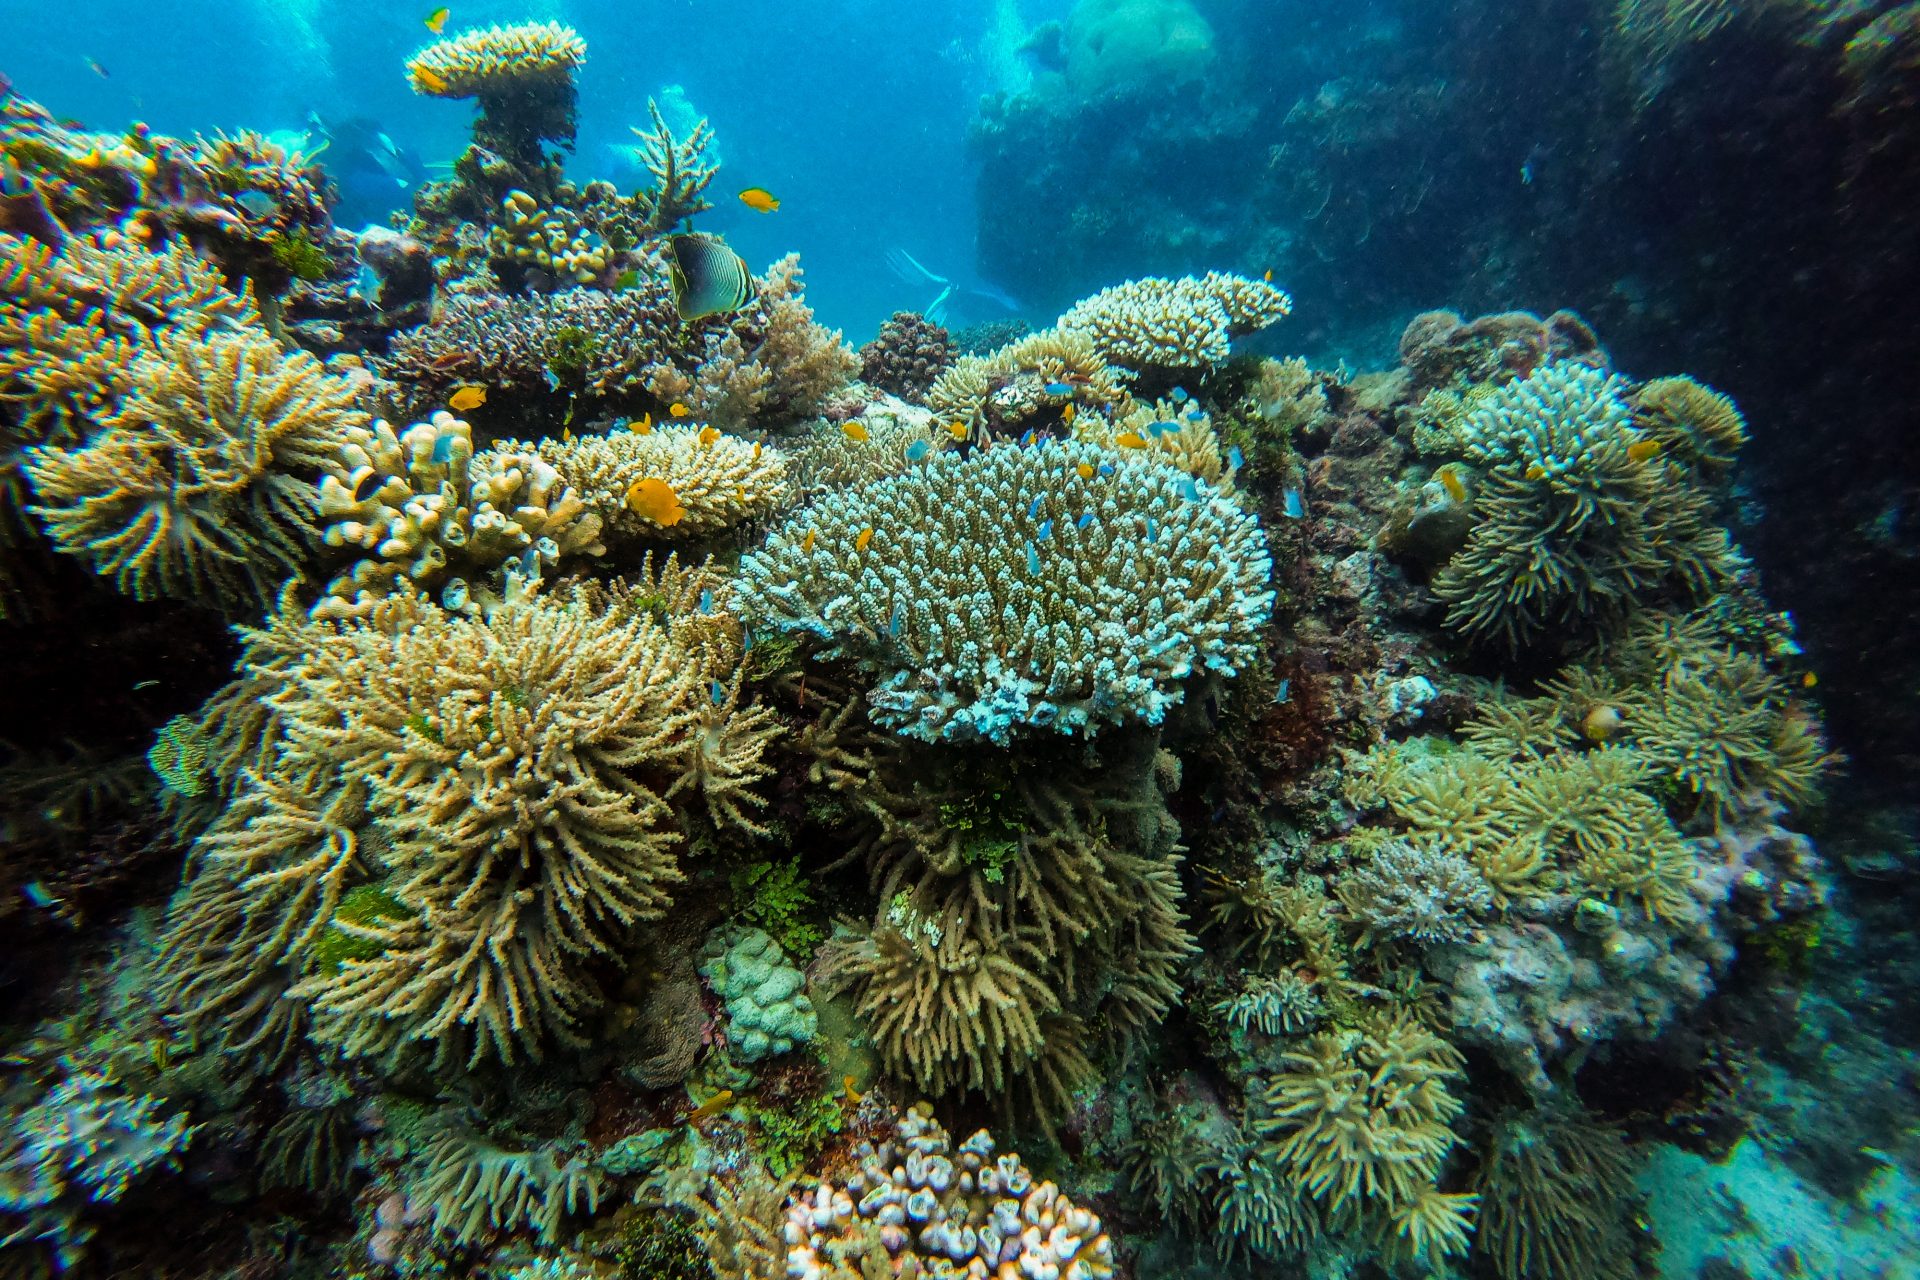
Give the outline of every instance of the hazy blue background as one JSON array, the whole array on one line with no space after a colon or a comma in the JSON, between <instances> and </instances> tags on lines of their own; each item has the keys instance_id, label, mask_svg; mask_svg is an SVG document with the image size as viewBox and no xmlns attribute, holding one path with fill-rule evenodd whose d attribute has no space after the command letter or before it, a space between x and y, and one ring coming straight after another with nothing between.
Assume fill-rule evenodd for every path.
<instances>
[{"instance_id":1,"label":"hazy blue background","mask_svg":"<svg viewBox=\"0 0 1920 1280\"><path fill-rule=\"evenodd\" d=\"M581 84L581 132L571 176L627 178L610 147L633 142L627 126L646 123L646 98L678 83L692 106L712 119L726 166L712 189L719 207L699 225L725 234L756 267L791 248L801 251L820 318L861 342L892 310L925 306L931 294L899 283L883 266L884 249L896 244L944 274L966 275L973 261L973 183L964 158L965 130L980 94L1018 83L1019 63L1006 52L1012 0L664 0L647 4L614 0L479 0L455 4L446 29L551 17L577 27L590 48ZM0 67L21 93L94 128L113 130L137 118L161 132L300 128L309 109L328 117L367 116L427 162L451 160L465 141L469 107L414 96L401 71L405 57L432 38L421 23L434 4L353 3L348 0L87 0L57 5L0 0ZM746 211L733 197L746 186L765 186L785 202L772 216ZM1064 13L1070 0L1017 0L1018 20L1027 26ZM104 80L86 65L91 57L109 72Z\"/></svg>"}]
</instances>

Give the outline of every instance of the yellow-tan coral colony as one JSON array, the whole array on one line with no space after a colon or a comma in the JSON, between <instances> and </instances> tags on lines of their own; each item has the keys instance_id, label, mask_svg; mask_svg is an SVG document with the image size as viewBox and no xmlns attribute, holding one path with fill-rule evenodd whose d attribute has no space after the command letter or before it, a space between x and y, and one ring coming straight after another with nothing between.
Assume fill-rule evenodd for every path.
<instances>
[{"instance_id":1,"label":"yellow-tan coral colony","mask_svg":"<svg viewBox=\"0 0 1920 1280\"><path fill-rule=\"evenodd\" d=\"M415 92L446 98L464 98L507 91L519 83L569 80L584 62L587 50L585 42L570 28L554 21L475 29L425 47L410 58L406 68Z\"/></svg>"}]
</instances>

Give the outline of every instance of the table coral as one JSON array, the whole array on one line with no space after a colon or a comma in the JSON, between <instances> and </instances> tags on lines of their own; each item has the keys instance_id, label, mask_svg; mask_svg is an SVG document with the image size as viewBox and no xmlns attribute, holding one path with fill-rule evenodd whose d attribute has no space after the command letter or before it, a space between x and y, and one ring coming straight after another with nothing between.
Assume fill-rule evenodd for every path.
<instances>
[{"instance_id":1,"label":"table coral","mask_svg":"<svg viewBox=\"0 0 1920 1280\"><path fill-rule=\"evenodd\" d=\"M1203 277L1143 278L1106 289L1076 304L1059 320L1060 331L1086 335L1102 359L1134 371L1206 370L1222 364L1231 352L1231 339L1265 328L1291 313L1291 297L1270 284L1212 271Z\"/></svg>"},{"instance_id":2,"label":"table coral","mask_svg":"<svg viewBox=\"0 0 1920 1280\"><path fill-rule=\"evenodd\" d=\"M1092 734L1103 724L1158 723L1183 696L1183 681L1201 670L1230 676L1250 659L1257 633L1271 610L1270 564L1260 524L1200 482L1149 460L1118 462L1090 445L1053 444L937 456L905 475L822 498L787 522L743 562L745 607L765 626L818 636L830 652L850 655L881 678L871 697L875 718L906 735L932 741L1007 740L1030 728Z\"/></svg>"},{"instance_id":3,"label":"table coral","mask_svg":"<svg viewBox=\"0 0 1920 1280\"><path fill-rule=\"evenodd\" d=\"M556 22L544 22L473 29L421 49L407 61L408 76L416 91L433 96L461 99L508 91L526 81L571 80L586 59L586 43L570 28Z\"/></svg>"},{"instance_id":4,"label":"table coral","mask_svg":"<svg viewBox=\"0 0 1920 1280\"><path fill-rule=\"evenodd\" d=\"M1075 1203L1050 1182L1039 1181L1014 1153L997 1154L994 1141L984 1129L956 1147L926 1107L904 1113L894 1140L860 1147L858 1168L842 1182L826 1181L795 1191L786 1211L787 1267L794 1280L851 1280L897 1266L902 1255L928 1280L990 1274L1055 1277L1059 1280L1106 1280L1114 1274L1113 1248L1098 1216Z\"/></svg>"},{"instance_id":5,"label":"table coral","mask_svg":"<svg viewBox=\"0 0 1920 1280\"><path fill-rule=\"evenodd\" d=\"M26 470L37 500L33 510L58 550L84 559L121 589L144 600L167 595L249 605L274 598L285 581L301 572L316 536L317 501L312 481L360 419L352 383L328 375L311 354L284 351L261 331L239 330L198 338L172 331L158 338L155 352L134 363L127 398L83 446L42 446L29 452Z\"/></svg>"}]
</instances>

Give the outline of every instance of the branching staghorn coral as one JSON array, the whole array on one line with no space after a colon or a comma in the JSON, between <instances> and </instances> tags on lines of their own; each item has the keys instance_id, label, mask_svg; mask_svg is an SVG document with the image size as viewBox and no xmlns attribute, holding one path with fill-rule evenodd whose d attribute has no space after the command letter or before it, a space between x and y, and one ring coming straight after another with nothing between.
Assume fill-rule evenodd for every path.
<instances>
[{"instance_id":1,"label":"branching staghorn coral","mask_svg":"<svg viewBox=\"0 0 1920 1280\"><path fill-rule=\"evenodd\" d=\"M950 428L954 434L977 440L1018 437L1030 424L1056 424L1070 403L1079 415L1097 411L1110 417L1131 410L1132 402L1117 373L1099 356L1091 339L1082 334L1050 330L1024 336L984 356L963 356L933 382L926 401L938 425Z\"/></svg>"},{"instance_id":2,"label":"branching staghorn coral","mask_svg":"<svg viewBox=\"0 0 1920 1280\"><path fill-rule=\"evenodd\" d=\"M1255 1127L1274 1145L1271 1155L1297 1189L1317 1202L1331 1219L1370 1225L1390 1252L1428 1261L1466 1252L1474 1195L1440 1192L1437 1183L1451 1149L1460 1141L1450 1127L1465 1108L1450 1088L1463 1077L1464 1059L1447 1041L1408 1020L1376 1018L1364 1026L1313 1036L1303 1048L1283 1054L1284 1069L1270 1079Z\"/></svg>"},{"instance_id":3,"label":"branching staghorn coral","mask_svg":"<svg viewBox=\"0 0 1920 1280\"><path fill-rule=\"evenodd\" d=\"M788 492L788 460L783 451L708 427L665 426L611 430L606 434L515 447L532 448L577 490L611 539L694 539L710 536L773 513L784 503ZM669 524L657 512L628 498L635 485L650 480L665 484L671 495Z\"/></svg>"},{"instance_id":4,"label":"branching staghorn coral","mask_svg":"<svg viewBox=\"0 0 1920 1280\"><path fill-rule=\"evenodd\" d=\"M1620 1131L1597 1124L1578 1111L1511 1112L1498 1119L1475 1186L1481 1210L1474 1249L1489 1258L1501 1280L1625 1280L1637 1274L1633 1220L1636 1210L1635 1161Z\"/></svg>"},{"instance_id":5,"label":"branching staghorn coral","mask_svg":"<svg viewBox=\"0 0 1920 1280\"><path fill-rule=\"evenodd\" d=\"M669 562L628 590L578 589L561 598L509 597L484 620L451 614L416 596L394 596L353 620L292 623L289 637L255 636L258 676L275 718L238 735L278 738L267 768L243 773L234 798L200 843L201 865L174 906L163 951L175 1006L210 1037L270 1061L304 1030L352 1055L396 1056L418 1044L438 1060L537 1056L554 1041L577 1042L577 1023L601 999L589 965L621 951L638 923L660 915L677 880L684 808L697 802L714 822L755 830L762 752L774 731L769 711L740 704L741 635L718 577Z\"/></svg>"},{"instance_id":6,"label":"branching staghorn coral","mask_svg":"<svg viewBox=\"0 0 1920 1280\"><path fill-rule=\"evenodd\" d=\"M751 304L706 331L699 350L676 364L658 364L646 374L647 389L662 402L682 402L698 417L725 431L754 425L779 425L809 417L859 372L859 358L843 343L840 332L817 325L805 301L798 256L792 253L769 267Z\"/></svg>"},{"instance_id":7,"label":"branching staghorn coral","mask_svg":"<svg viewBox=\"0 0 1920 1280\"><path fill-rule=\"evenodd\" d=\"M844 653L881 678L870 699L876 721L923 741L1008 740L1028 727L1091 735L1103 724L1156 723L1183 697L1183 681L1200 670L1231 676L1251 658L1256 635L1272 609L1266 541L1258 522L1195 480L1151 461L1118 460L1091 445L1051 443L937 456L905 475L823 497L788 521L743 562L745 605L759 624L820 637L828 655Z\"/></svg>"},{"instance_id":8,"label":"branching staghorn coral","mask_svg":"<svg viewBox=\"0 0 1920 1280\"><path fill-rule=\"evenodd\" d=\"M511 442L474 455L469 424L443 411L397 435L385 420L352 429L319 485L319 515L328 522L322 539L329 548L368 552L332 581L314 611L316 617L349 616L397 590L435 594L444 608L457 612L480 607L484 598L497 599L507 588L499 575L510 565L533 577L570 556L602 554L601 521L551 465Z\"/></svg>"},{"instance_id":9,"label":"branching staghorn coral","mask_svg":"<svg viewBox=\"0 0 1920 1280\"><path fill-rule=\"evenodd\" d=\"M1149 277L1108 288L1076 304L1058 322L1062 333L1086 335L1103 361L1135 371L1205 370L1223 363L1230 354L1231 339L1265 328L1291 312L1291 297L1271 284L1211 271L1206 276L1171 279Z\"/></svg>"},{"instance_id":10,"label":"branching staghorn coral","mask_svg":"<svg viewBox=\"0 0 1920 1280\"><path fill-rule=\"evenodd\" d=\"M914 1275L1007 1275L1056 1277L1060 1280L1108 1280L1114 1273L1112 1245L1097 1214L1072 1202L1054 1183L1039 1181L1013 1152L996 1156L993 1137L983 1129L956 1146L924 1104L903 1114L893 1140L860 1146L857 1169L842 1181L829 1180L795 1190L786 1212L787 1275L797 1280L857 1280L861 1277L897 1273L903 1253Z\"/></svg>"},{"instance_id":11,"label":"branching staghorn coral","mask_svg":"<svg viewBox=\"0 0 1920 1280\"><path fill-rule=\"evenodd\" d=\"M196 336L173 330L158 337L154 354L136 361L127 398L84 445L30 449L26 469L37 500L33 510L59 551L88 560L96 571L141 600L166 595L249 604L272 600L286 580L301 573L316 535L317 500L313 480L364 416L353 408L353 384L330 375L307 352L284 352L260 330Z\"/></svg>"},{"instance_id":12,"label":"branching staghorn coral","mask_svg":"<svg viewBox=\"0 0 1920 1280\"><path fill-rule=\"evenodd\" d=\"M1635 431L1617 380L1580 363L1550 364L1495 391L1465 424L1467 457L1482 469L1474 505L1480 518L1463 547L1434 577L1433 590L1448 605L1447 624L1477 640L1496 639L1517 650L1555 629L1583 630L1624 617L1638 598L1670 582L1693 594L1704 594L1731 575L1740 563L1723 530L1711 521L1705 496L1692 486L1683 470L1658 455L1658 445Z\"/></svg>"},{"instance_id":13,"label":"branching staghorn coral","mask_svg":"<svg viewBox=\"0 0 1920 1280\"><path fill-rule=\"evenodd\" d=\"M939 427L925 410L907 406L870 405L857 421L858 429L850 433L847 425L822 420L804 429L797 441L784 446L791 457L794 488L803 501L827 491L845 489L903 473L935 453L958 446L951 433Z\"/></svg>"},{"instance_id":14,"label":"branching staghorn coral","mask_svg":"<svg viewBox=\"0 0 1920 1280\"><path fill-rule=\"evenodd\" d=\"M675 137L655 101L649 97L648 109L653 128L649 131L633 130L640 138L638 157L655 179L654 189L633 196L643 235L662 235L689 219L713 207L703 194L719 169L706 155L714 133L704 118L685 139Z\"/></svg>"}]
</instances>

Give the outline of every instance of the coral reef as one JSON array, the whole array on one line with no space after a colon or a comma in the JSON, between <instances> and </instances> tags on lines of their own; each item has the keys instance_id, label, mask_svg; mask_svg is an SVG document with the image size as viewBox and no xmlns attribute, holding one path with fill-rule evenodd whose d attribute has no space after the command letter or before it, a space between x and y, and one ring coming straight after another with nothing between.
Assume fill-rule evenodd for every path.
<instances>
[{"instance_id":1,"label":"coral reef","mask_svg":"<svg viewBox=\"0 0 1920 1280\"><path fill-rule=\"evenodd\" d=\"M475 457L469 424L443 411L397 435L386 421L352 429L319 487L319 515L328 522L323 537L327 547L371 552L333 580L314 611L316 618L365 614L374 602L399 590L434 594L443 607L459 613L506 594L504 576L484 580L509 565L534 578L569 556L602 554L601 521L548 463L521 449L495 447Z\"/></svg>"},{"instance_id":2,"label":"coral reef","mask_svg":"<svg viewBox=\"0 0 1920 1280\"><path fill-rule=\"evenodd\" d=\"M586 505L611 539L707 537L779 510L788 493L788 461L783 451L708 427L684 426L636 427L561 441L547 440L531 447L584 495ZM650 481L665 485L677 514L650 513L628 498L636 485Z\"/></svg>"},{"instance_id":3,"label":"coral reef","mask_svg":"<svg viewBox=\"0 0 1920 1280\"><path fill-rule=\"evenodd\" d=\"M743 562L745 608L764 625L813 635L871 669L881 681L870 697L877 720L925 741L1006 740L1027 727L1088 734L1103 724L1158 723L1182 695L1182 681L1199 670L1231 675L1250 658L1253 638L1271 608L1265 540L1257 523L1192 479L1145 461L1116 464L1091 446L1050 443L1027 449L1000 448L966 457L942 454L906 475L822 498L785 524Z\"/></svg>"},{"instance_id":4,"label":"coral reef","mask_svg":"<svg viewBox=\"0 0 1920 1280\"><path fill-rule=\"evenodd\" d=\"M858 1169L842 1182L828 1181L796 1190L786 1214L787 1272L798 1280L839 1280L895 1265L903 1253L925 1274L972 1274L991 1266L1013 1274L1058 1276L1065 1280L1106 1280L1115 1274L1111 1243L1097 1214L1077 1205L1052 1182L1039 1181L1014 1153L996 1156L992 1138L984 1129L956 1147L927 1108L903 1113L894 1140L860 1148Z\"/></svg>"},{"instance_id":5,"label":"coral reef","mask_svg":"<svg viewBox=\"0 0 1920 1280\"><path fill-rule=\"evenodd\" d=\"M789 1052L812 1039L818 1023L800 970L793 965L770 935L760 929L736 929L714 933L704 948L700 974L727 1006L727 1041L740 1062L753 1063Z\"/></svg>"},{"instance_id":6,"label":"coral reef","mask_svg":"<svg viewBox=\"0 0 1920 1280\"><path fill-rule=\"evenodd\" d=\"M1091 339L1081 334L1049 330L1025 336L985 356L963 356L934 382L926 401L936 420L971 439L1017 438L1034 421L1058 423L1067 406L1116 413L1131 407L1131 399L1116 372L1099 357Z\"/></svg>"},{"instance_id":7,"label":"coral reef","mask_svg":"<svg viewBox=\"0 0 1920 1280\"><path fill-rule=\"evenodd\" d=\"M1258 331L1287 316L1293 307L1288 294L1272 285L1212 271L1203 277L1144 278L1106 289L1076 304L1058 322L1062 333L1086 335L1101 359L1134 371L1206 370L1227 360L1233 338Z\"/></svg>"},{"instance_id":8,"label":"coral reef","mask_svg":"<svg viewBox=\"0 0 1920 1280\"><path fill-rule=\"evenodd\" d=\"M925 319L920 313L901 311L882 324L876 338L860 348L861 377L868 384L909 401L922 401L937 378L954 362L954 348L946 329Z\"/></svg>"}]
</instances>

